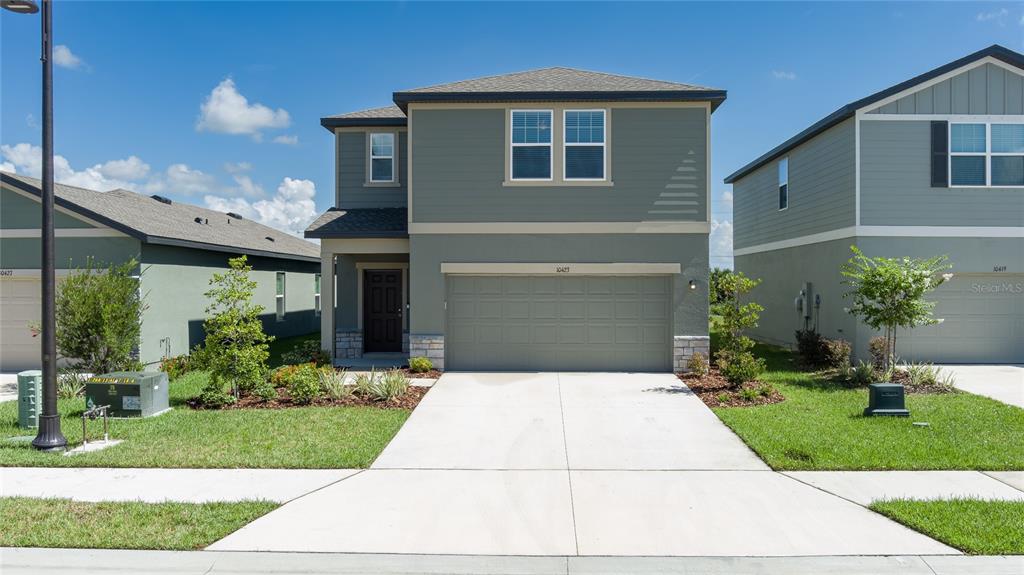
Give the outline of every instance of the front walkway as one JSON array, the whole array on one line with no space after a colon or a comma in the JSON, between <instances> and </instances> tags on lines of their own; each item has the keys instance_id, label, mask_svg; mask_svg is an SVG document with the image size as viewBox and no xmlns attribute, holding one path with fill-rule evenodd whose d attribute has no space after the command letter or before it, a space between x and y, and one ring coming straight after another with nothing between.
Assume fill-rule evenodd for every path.
<instances>
[{"instance_id":1,"label":"front walkway","mask_svg":"<svg viewBox=\"0 0 1024 575\"><path fill-rule=\"evenodd\" d=\"M956 378L955 387L968 392L989 397L998 401L1019 407L1024 408L1024 365L942 365L941 368L954 374Z\"/></svg>"},{"instance_id":2,"label":"front walkway","mask_svg":"<svg viewBox=\"0 0 1024 575\"><path fill-rule=\"evenodd\" d=\"M671 374L449 374L443 376L370 469L293 501L211 546L212 550L549 556L770 556L955 554L959 552L873 513L862 506L785 475L771 471Z\"/></svg>"}]
</instances>

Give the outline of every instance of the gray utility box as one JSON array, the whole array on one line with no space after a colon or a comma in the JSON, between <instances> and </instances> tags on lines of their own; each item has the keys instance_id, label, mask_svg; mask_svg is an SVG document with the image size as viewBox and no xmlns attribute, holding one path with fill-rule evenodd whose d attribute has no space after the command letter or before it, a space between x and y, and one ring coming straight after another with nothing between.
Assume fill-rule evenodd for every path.
<instances>
[{"instance_id":1,"label":"gray utility box","mask_svg":"<svg viewBox=\"0 0 1024 575\"><path fill-rule=\"evenodd\" d=\"M38 427L38 420L42 402L42 372L38 370L29 370L18 373L18 423L20 428L27 429Z\"/></svg>"},{"instance_id":2,"label":"gray utility box","mask_svg":"<svg viewBox=\"0 0 1024 575\"><path fill-rule=\"evenodd\" d=\"M91 408L106 405L111 406L108 412L111 417L146 417L159 414L169 409L167 373L161 372L114 372L94 376L85 383L86 407Z\"/></svg>"},{"instance_id":3,"label":"gray utility box","mask_svg":"<svg viewBox=\"0 0 1024 575\"><path fill-rule=\"evenodd\" d=\"M869 384L869 407L864 410L864 416L874 416L879 415L904 417L909 416L909 412L905 407L905 401L904 386L900 384L886 383Z\"/></svg>"}]
</instances>

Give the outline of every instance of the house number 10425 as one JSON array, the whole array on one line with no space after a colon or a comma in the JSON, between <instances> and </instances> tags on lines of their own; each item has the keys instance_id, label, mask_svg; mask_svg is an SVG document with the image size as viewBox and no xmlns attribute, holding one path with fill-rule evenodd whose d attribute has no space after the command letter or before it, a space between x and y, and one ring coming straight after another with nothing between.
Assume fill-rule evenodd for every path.
<instances>
[{"instance_id":1,"label":"house number 10425","mask_svg":"<svg viewBox=\"0 0 1024 575\"><path fill-rule=\"evenodd\" d=\"M569 273L570 271L570 267L568 266L556 266L555 270L557 274L558 273Z\"/></svg>"}]
</instances>

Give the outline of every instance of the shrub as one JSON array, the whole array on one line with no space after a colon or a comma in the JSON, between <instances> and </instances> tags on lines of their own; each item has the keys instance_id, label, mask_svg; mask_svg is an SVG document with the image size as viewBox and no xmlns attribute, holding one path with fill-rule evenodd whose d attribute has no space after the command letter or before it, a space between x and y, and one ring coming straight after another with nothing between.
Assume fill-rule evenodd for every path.
<instances>
[{"instance_id":1,"label":"shrub","mask_svg":"<svg viewBox=\"0 0 1024 575\"><path fill-rule=\"evenodd\" d=\"M304 364L299 366L291 374L287 384L288 393L294 403L301 404L309 404L321 396L320 378L317 367L312 364Z\"/></svg>"},{"instance_id":2,"label":"shrub","mask_svg":"<svg viewBox=\"0 0 1024 575\"><path fill-rule=\"evenodd\" d=\"M423 357L411 357L409 360L409 370L414 373L424 373L433 369L433 365L430 359Z\"/></svg>"},{"instance_id":3,"label":"shrub","mask_svg":"<svg viewBox=\"0 0 1024 575\"><path fill-rule=\"evenodd\" d=\"M708 375L709 371L709 364L707 359L702 352L696 352L687 360L687 369L698 376L703 377Z\"/></svg>"},{"instance_id":4,"label":"shrub","mask_svg":"<svg viewBox=\"0 0 1024 575\"><path fill-rule=\"evenodd\" d=\"M851 345L844 340L835 340L822 337L819 333L813 330L797 330L795 334L799 356L802 364L808 367L842 369L850 365Z\"/></svg>"},{"instance_id":5,"label":"shrub","mask_svg":"<svg viewBox=\"0 0 1024 575\"><path fill-rule=\"evenodd\" d=\"M174 380L191 371L190 358L188 355L180 355L178 356L166 357L162 359L159 365L159 370L163 372L167 373L169 380Z\"/></svg>"},{"instance_id":6,"label":"shrub","mask_svg":"<svg viewBox=\"0 0 1024 575\"><path fill-rule=\"evenodd\" d=\"M370 397L374 386L378 377L375 371L371 369L371 372L358 374L355 379L353 392L361 397Z\"/></svg>"},{"instance_id":7,"label":"shrub","mask_svg":"<svg viewBox=\"0 0 1024 575\"><path fill-rule=\"evenodd\" d=\"M226 392L224 384L217 374L211 374L209 381L202 391L199 397L200 403L205 407L211 409L219 409L236 402L236 398L232 395Z\"/></svg>"},{"instance_id":8,"label":"shrub","mask_svg":"<svg viewBox=\"0 0 1024 575\"><path fill-rule=\"evenodd\" d=\"M326 350L321 349L320 340L306 340L296 345L290 350L283 353L281 357L283 363L289 365L294 365L308 363L312 363L318 366L331 365L331 360L330 353Z\"/></svg>"},{"instance_id":9,"label":"shrub","mask_svg":"<svg viewBox=\"0 0 1024 575\"><path fill-rule=\"evenodd\" d=\"M57 396L61 399L73 399L84 395L85 385L87 378L85 374L73 369L61 369L58 375L57 382Z\"/></svg>"},{"instance_id":10,"label":"shrub","mask_svg":"<svg viewBox=\"0 0 1024 575\"><path fill-rule=\"evenodd\" d=\"M747 382L753 381L765 371L765 361L760 358L756 358L749 351L733 354L728 354L723 350L720 355L719 362L719 369L728 382L734 385L740 385Z\"/></svg>"},{"instance_id":11,"label":"shrub","mask_svg":"<svg viewBox=\"0 0 1024 575\"><path fill-rule=\"evenodd\" d=\"M838 369L842 369L850 365L850 360L852 348L849 342L839 339L825 339L823 347L823 355L822 359L824 367Z\"/></svg>"},{"instance_id":12,"label":"shrub","mask_svg":"<svg viewBox=\"0 0 1024 575\"><path fill-rule=\"evenodd\" d=\"M871 358L871 364L877 369L883 369L885 365L885 361L889 347L888 339L883 336L877 336L871 338L868 345Z\"/></svg>"},{"instance_id":13,"label":"shrub","mask_svg":"<svg viewBox=\"0 0 1024 575\"><path fill-rule=\"evenodd\" d=\"M345 384L345 379L346 375L345 371L337 371L331 367L320 367L317 372L322 393L331 400L339 400L349 398L353 393L353 388Z\"/></svg>"},{"instance_id":14,"label":"shrub","mask_svg":"<svg viewBox=\"0 0 1024 575\"><path fill-rule=\"evenodd\" d=\"M763 383L755 387L755 389L758 395L763 397L767 397L771 396L772 392L774 391L774 387L770 384L766 383Z\"/></svg>"},{"instance_id":15,"label":"shrub","mask_svg":"<svg viewBox=\"0 0 1024 575\"><path fill-rule=\"evenodd\" d=\"M912 363L907 366L908 384L912 387L921 386L934 387L938 387L951 390L955 382L955 377L953 373L949 372L945 372L940 368L928 363Z\"/></svg>"},{"instance_id":16,"label":"shrub","mask_svg":"<svg viewBox=\"0 0 1024 575\"><path fill-rule=\"evenodd\" d=\"M750 387L747 387L740 389L739 394L740 398L748 402L756 400L760 395L757 388Z\"/></svg>"},{"instance_id":17,"label":"shrub","mask_svg":"<svg viewBox=\"0 0 1024 575\"><path fill-rule=\"evenodd\" d=\"M727 301L713 306L713 311L721 317L722 332L721 347L716 354L716 363L728 381L735 386L754 379L764 371L765 363L763 359L755 358L751 352L754 345L753 340L743 334L745 329L757 326L759 314L764 308L753 301L741 305L741 298L758 285L761 281L747 278L741 271L721 276L718 287L731 296Z\"/></svg>"},{"instance_id":18,"label":"shrub","mask_svg":"<svg viewBox=\"0 0 1024 575\"><path fill-rule=\"evenodd\" d=\"M409 386L409 382L403 372L397 369L393 369L386 372L374 380L368 390L368 397L376 401L385 401L397 398L405 394L408 390Z\"/></svg>"},{"instance_id":19,"label":"shrub","mask_svg":"<svg viewBox=\"0 0 1024 575\"><path fill-rule=\"evenodd\" d=\"M93 373L104 373L130 369L140 337L142 312L146 309L139 286L139 263L133 259L123 264L95 270L91 257L85 268L77 270L61 282L55 298L56 346L60 355L73 361L76 369Z\"/></svg>"},{"instance_id":20,"label":"shrub","mask_svg":"<svg viewBox=\"0 0 1024 575\"><path fill-rule=\"evenodd\" d=\"M852 366L847 369L846 380L851 386L865 386L874 383L876 371L872 364L860 360L856 366Z\"/></svg>"},{"instance_id":21,"label":"shrub","mask_svg":"<svg viewBox=\"0 0 1024 575\"><path fill-rule=\"evenodd\" d=\"M717 401L720 403L727 404L730 400L731 399L729 394L722 392L724 393L719 393L716 397Z\"/></svg>"}]
</instances>

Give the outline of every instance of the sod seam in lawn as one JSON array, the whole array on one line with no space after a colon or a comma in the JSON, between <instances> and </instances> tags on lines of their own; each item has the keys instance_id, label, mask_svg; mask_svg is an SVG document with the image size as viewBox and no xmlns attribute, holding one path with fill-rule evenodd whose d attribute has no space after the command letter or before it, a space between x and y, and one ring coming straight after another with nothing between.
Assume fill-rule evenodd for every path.
<instances>
[{"instance_id":1,"label":"sod seam in lawn","mask_svg":"<svg viewBox=\"0 0 1024 575\"><path fill-rule=\"evenodd\" d=\"M973 499L961 499L930 501L901 499L873 502L870 508L913 529L967 553L989 555L1024 555L1024 501L992 501Z\"/></svg>"},{"instance_id":2,"label":"sod seam in lawn","mask_svg":"<svg viewBox=\"0 0 1024 575\"><path fill-rule=\"evenodd\" d=\"M155 417L140 419L110 419L111 438L126 440L121 444L98 452L69 456L36 452L29 444L5 441L7 437L34 435L34 431L17 428L17 402L0 403L0 466L87 467L244 468L364 468L370 465L409 417L409 410L368 407L309 407L280 409L194 410L183 404L185 400L198 394L207 381L207 374L198 372L180 377L170 384L171 411ZM63 431L72 447L81 443L81 421L79 415L84 407L84 398L59 401ZM89 422L91 438L102 437L102 421Z\"/></svg>"},{"instance_id":3,"label":"sod seam in lawn","mask_svg":"<svg viewBox=\"0 0 1024 575\"><path fill-rule=\"evenodd\" d=\"M961 392L932 395L907 395L907 406L911 413L910 418L864 417L862 413L869 399L866 388L849 389L827 381L820 375L798 371L793 353L772 346L758 345L754 353L768 360L768 371L760 378L775 385L787 400L773 405L738 408L714 408L715 414L775 470L1024 470L1024 410L984 397ZM927 422L929 426L914 426L913 422Z\"/></svg>"},{"instance_id":4,"label":"sod seam in lawn","mask_svg":"<svg viewBox=\"0 0 1024 575\"><path fill-rule=\"evenodd\" d=\"M67 499L46 499L12 497L0 499L0 547L92 548L116 549L191 550L204 548L279 506L275 502L260 501L223 502L209 503L80 502Z\"/></svg>"}]
</instances>

